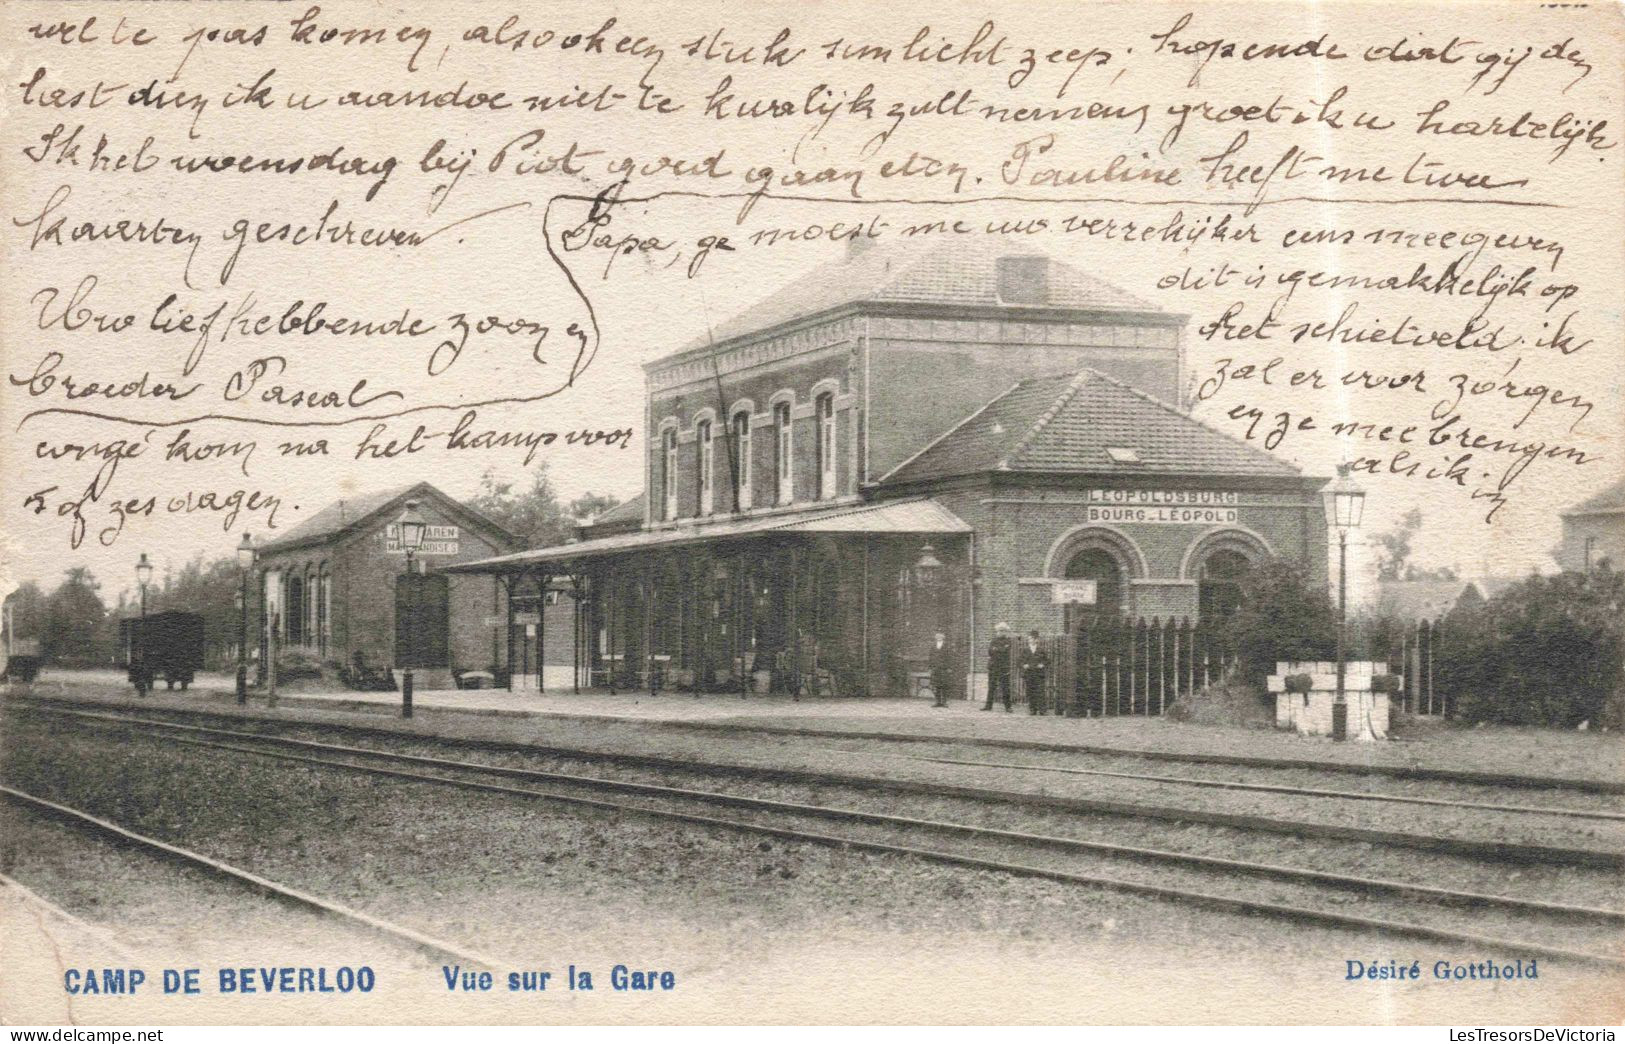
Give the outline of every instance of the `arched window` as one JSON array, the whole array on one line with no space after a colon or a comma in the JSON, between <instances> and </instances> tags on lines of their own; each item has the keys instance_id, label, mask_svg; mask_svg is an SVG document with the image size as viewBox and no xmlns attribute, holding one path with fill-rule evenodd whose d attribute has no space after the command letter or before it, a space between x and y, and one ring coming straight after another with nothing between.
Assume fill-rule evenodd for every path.
<instances>
[{"instance_id":1,"label":"arched window","mask_svg":"<svg viewBox=\"0 0 1625 1044\"><path fill-rule=\"evenodd\" d=\"M309 564L306 568L305 577L306 601L306 624L303 644L307 646L318 646L320 630L320 581L318 567Z\"/></svg>"},{"instance_id":2,"label":"arched window","mask_svg":"<svg viewBox=\"0 0 1625 1044\"><path fill-rule=\"evenodd\" d=\"M701 515L710 515L714 509L713 477L714 453L711 421L705 420L699 422L696 427L697 461L698 467L697 492L697 513Z\"/></svg>"},{"instance_id":3,"label":"arched window","mask_svg":"<svg viewBox=\"0 0 1625 1044\"><path fill-rule=\"evenodd\" d=\"M1211 621L1224 619L1232 615L1242 604L1241 583L1251 568L1251 561L1239 551L1228 549L1219 549L1207 556L1202 565L1199 580L1199 611L1201 619Z\"/></svg>"},{"instance_id":4,"label":"arched window","mask_svg":"<svg viewBox=\"0 0 1625 1044\"><path fill-rule=\"evenodd\" d=\"M751 490L752 477L751 464L751 425L749 410L739 410L733 416L733 444L732 477L736 493L738 510L749 509L752 501Z\"/></svg>"},{"instance_id":5,"label":"arched window","mask_svg":"<svg viewBox=\"0 0 1625 1044\"><path fill-rule=\"evenodd\" d=\"M792 410L789 402L776 403L773 411L775 434L775 467L776 499L778 504L790 504L794 497L793 486Z\"/></svg>"},{"instance_id":6,"label":"arched window","mask_svg":"<svg viewBox=\"0 0 1625 1044\"><path fill-rule=\"evenodd\" d=\"M836 454L834 396L829 392L824 392L815 399L817 475L818 482L817 499L828 499L836 496Z\"/></svg>"},{"instance_id":7,"label":"arched window","mask_svg":"<svg viewBox=\"0 0 1625 1044\"><path fill-rule=\"evenodd\" d=\"M1110 552L1098 547L1089 547L1080 551L1069 560L1065 570L1065 577L1069 579L1086 579L1096 581L1096 601L1092 609L1095 615L1101 617L1115 617L1121 613L1123 605L1123 571L1117 560Z\"/></svg>"},{"instance_id":8,"label":"arched window","mask_svg":"<svg viewBox=\"0 0 1625 1044\"><path fill-rule=\"evenodd\" d=\"M286 594L283 610L283 625L282 646L293 646L302 645L304 641L305 597L304 583L301 575L290 573L286 580Z\"/></svg>"},{"instance_id":9,"label":"arched window","mask_svg":"<svg viewBox=\"0 0 1625 1044\"><path fill-rule=\"evenodd\" d=\"M331 616L331 597L332 575L328 566L325 562L321 567L320 580L319 645L321 655L325 658L328 654L331 644L332 621Z\"/></svg>"},{"instance_id":10,"label":"arched window","mask_svg":"<svg viewBox=\"0 0 1625 1044\"><path fill-rule=\"evenodd\" d=\"M663 518L669 520L677 518L677 431L672 428L664 431L662 435L662 470Z\"/></svg>"}]
</instances>

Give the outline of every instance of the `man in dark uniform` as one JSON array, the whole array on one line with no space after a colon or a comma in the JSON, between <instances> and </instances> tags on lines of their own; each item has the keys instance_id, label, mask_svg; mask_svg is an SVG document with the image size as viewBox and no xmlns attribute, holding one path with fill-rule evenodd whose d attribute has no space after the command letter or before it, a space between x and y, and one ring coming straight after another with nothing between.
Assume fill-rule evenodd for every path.
<instances>
[{"instance_id":1,"label":"man in dark uniform","mask_svg":"<svg viewBox=\"0 0 1625 1044\"><path fill-rule=\"evenodd\" d=\"M1047 652L1043 647L1038 630L1033 630L1020 651L1019 666L1023 681L1023 689L1028 701L1030 714L1039 715L1047 713L1046 693L1050 666Z\"/></svg>"},{"instance_id":2,"label":"man in dark uniform","mask_svg":"<svg viewBox=\"0 0 1625 1044\"><path fill-rule=\"evenodd\" d=\"M1007 713L1012 711L1011 680L1012 661L1014 656L1013 642L1008 624L1000 622L995 625L993 637L988 648L988 683L987 698L982 710L989 711L993 708L995 693L1001 693L1004 708Z\"/></svg>"},{"instance_id":3,"label":"man in dark uniform","mask_svg":"<svg viewBox=\"0 0 1625 1044\"><path fill-rule=\"evenodd\" d=\"M946 635L942 632L936 632L929 654L929 667L931 687L934 695L934 707L946 707L952 685L954 670L952 650L946 644Z\"/></svg>"}]
</instances>

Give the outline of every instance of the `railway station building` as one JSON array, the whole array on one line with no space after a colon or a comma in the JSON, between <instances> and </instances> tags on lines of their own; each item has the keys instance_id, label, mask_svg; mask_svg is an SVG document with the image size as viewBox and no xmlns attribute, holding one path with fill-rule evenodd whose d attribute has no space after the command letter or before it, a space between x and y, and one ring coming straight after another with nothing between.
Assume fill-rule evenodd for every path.
<instances>
[{"instance_id":1,"label":"railway station building","mask_svg":"<svg viewBox=\"0 0 1625 1044\"><path fill-rule=\"evenodd\" d=\"M990 250L875 246L814 269L692 345L646 364L644 495L560 545L447 564L454 575L499 577L515 592L558 586L574 601L577 637L570 650L572 685L647 686L655 674L667 689L763 691L785 686L837 695L904 694L916 690L935 632L947 635L968 695L983 691L987 640L996 621L1053 636L1101 619L1212 619L1234 610L1245 570L1270 555L1291 559L1324 583L1326 538L1320 479L1198 421L1183 407L1185 316L1163 311L1072 265L1041 255Z\"/></svg>"},{"instance_id":2,"label":"railway station building","mask_svg":"<svg viewBox=\"0 0 1625 1044\"><path fill-rule=\"evenodd\" d=\"M334 500L288 532L259 546L256 563L266 626L259 662L265 665L270 626L275 625L279 650L303 650L321 660L348 668L359 662L376 670L396 665L396 585L407 564L394 525L409 501L415 501L429 527L416 559L420 571L435 571L445 564L476 561L512 551L518 543L506 529L426 482ZM490 576L455 576L422 592L417 633L430 665L425 685L438 679L448 688L451 670L480 669L507 661L506 632L493 624L507 608L500 581Z\"/></svg>"}]
</instances>

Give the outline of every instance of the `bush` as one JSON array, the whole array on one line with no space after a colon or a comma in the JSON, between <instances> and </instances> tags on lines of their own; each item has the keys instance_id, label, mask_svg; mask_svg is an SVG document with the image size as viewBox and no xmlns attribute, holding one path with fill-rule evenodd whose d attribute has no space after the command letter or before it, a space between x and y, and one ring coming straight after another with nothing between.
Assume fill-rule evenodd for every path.
<instances>
[{"instance_id":1,"label":"bush","mask_svg":"<svg viewBox=\"0 0 1625 1044\"><path fill-rule=\"evenodd\" d=\"M305 649L294 648L279 650L277 660L278 683L298 680L323 678L326 672L333 669L316 654Z\"/></svg>"},{"instance_id":2,"label":"bush","mask_svg":"<svg viewBox=\"0 0 1625 1044\"><path fill-rule=\"evenodd\" d=\"M1328 660L1334 655L1336 640L1336 612L1325 590L1309 583L1306 575L1296 564L1274 559L1255 566L1242 583L1242 603L1230 621L1241 668L1241 681L1260 689L1279 661L1307 661Z\"/></svg>"},{"instance_id":3,"label":"bush","mask_svg":"<svg viewBox=\"0 0 1625 1044\"><path fill-rule=\"evenodd\" d=\"M1168 707L1166 717L1174 721L1197 724L1254 727L1269 727L1273 725L1274 716L1273 703L1267 706L1258 689L1243 684L1235 676L1229 676L1216 684L1181 697Z\"/></svg>"},{"instance_id":4,"label":"bush","mask_svg":"<svg viewBox=\"0 0 1625 1044\"><path fill-rule=\"evenodd\" d=\"M1503 591L1483 606L1454 611L1444 619L1438 667L1447 691L1455 697L1458 715L1470 722L1574 727L1583 722L1620 726L1625 698L1621 691L1622 632L1625 628L1625 574L1606 569L1588 574L1567 572L1553 577L1534 576Z\"/></svg>"}]
</instances>

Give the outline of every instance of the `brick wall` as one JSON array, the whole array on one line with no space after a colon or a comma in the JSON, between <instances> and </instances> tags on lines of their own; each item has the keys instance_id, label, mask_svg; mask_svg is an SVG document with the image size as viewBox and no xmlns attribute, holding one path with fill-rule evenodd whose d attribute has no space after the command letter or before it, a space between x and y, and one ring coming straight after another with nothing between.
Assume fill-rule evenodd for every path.
<instances>
[{"instance_id":1,"label":"brick wall","mask_svg":"<svg viewBox=\"0 0 1625 1044\"><path fill-rule=\"evenodd\" d=\"M980 581L975 588L974 618L977 671L981 671L986 638L995 623L1003 620L1019 633L1034 629L1049 635L1064 627L1064 608L1053 604L1049 584L1026 582L1062 576L1077 540L1096 530L1087 528L1083 486L1068 488L1008 485L982 481L937 493L933 497L974 527ZM1313 582L1325 583L1325 518L1320 495L1293 489L1261 490L1238 490L1236 525L1126 524L1112 527L1118 535L1114 551L1126 539L1132 563L1124 590L1125 609L1135 616L1197 616L1199 560L1219 545L1250 549L1255 538L1276 556L1303 563ZM1192 484L1171 479L1156 488L1187 488ZM1220 478L1201 484L1216 489L1228 489ZM1100 489L1110 484L1096 481L1087 485ZM1238 533L1234 544L1220 539Z\"/></svg>"},{"instance_id":2,"label":"brick wall","mask_svg":"<svg viewBox=\"0 0 1625 1044\"><path fill-rule=\"evenodd\" d=\"M1085 324L923 319L874 319L869 344L869 479L874 482L1020 379L1094 368L1172 404L1179 402L1180 358L1177 329L1166 326L1090 326Z\"/></svg>"},{"instance_id":3,"label":"brick wall","mask_svg":"<svg viewBox=\"0 0 1625 1044\"><path fill-rule=\"evenodd\" d=\"M723 436L731 436L733 405L747 400L752 405L750 446L751 508L771 507L776 503L774 397L786 389L792 393L792 471L794 503L814 504L817 495L815 391L833 390L836 396L837 496L856 491L855 450L859 425L852 370L856 360L852 344L842 342L819 347L802 355L723 376L720 380L704 380L652 396L648 470L653 519L663 521L662 425L675 418L679 437L677 452L677 518L693 518L698 512L699 454L696 423L705 416L712 420L714 443L714 514L725 515L733 509L730 470L733 451Z\"/></svg>"},{"instance_id":4,"label":"brick wall","mask_svg":"<svg viewBox=\"0 0 1625 1044\"><path fill-rule=\"evenodd\" d=\"M404 555L384 551L384 529L396 519L387 515L363 530L332 541L264 555L258 565L261 570L302 571L307 567L326 564L331 576L330 635L326 659L348 664L358 650L372 666L389 665L394 660L394 579L404 568ZM449 646L453 667L480 668L506 660L500 629L487 626L486 618L504 612L495 578L483 576L454 576L450 579L448 612ZM465 524L461 518L450 515L430 497L420 501L420 510L429 525L459 525L459 551L453 556L424 556L421 560L429 570L449 564L489 557L510 550Z\"/></svg>"}]
</instances>

